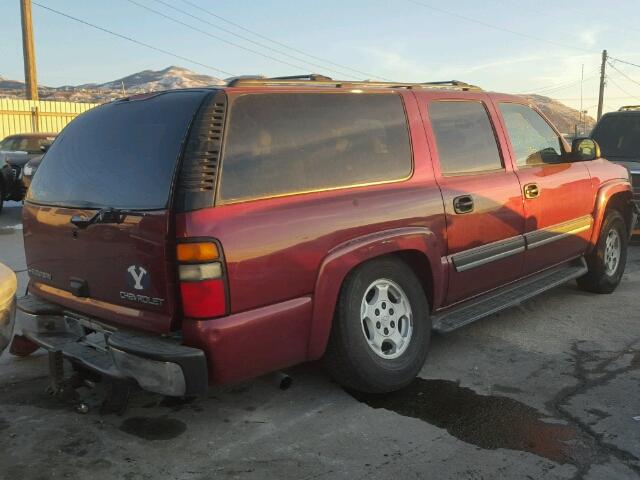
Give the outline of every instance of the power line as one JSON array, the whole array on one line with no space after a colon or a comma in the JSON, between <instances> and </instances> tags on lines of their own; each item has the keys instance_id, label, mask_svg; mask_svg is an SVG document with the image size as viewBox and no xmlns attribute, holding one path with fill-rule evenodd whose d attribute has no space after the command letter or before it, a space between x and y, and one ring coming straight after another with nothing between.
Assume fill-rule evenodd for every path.
<instances>
[{"instance_id":1,"label":"power line","mask_svg":"<svg viewBox=\"0 0 640 480\"><path fill-rule=\"evenodd\" d=\"M164 6L215 28L260 47L277 53L284 56L309 65L333 72L345 77L357 78L352 74L341 71L336 70L321 64L310 62L308 60L292 55L281 49L274 48L242 35L236 33L226 28L222 27L188 12L162 0L152 0L163 5Z\"/></svg>"},{"instance_id":2,"label":"power line","mask_svg":"<svg viewBox=\"0 0 640 480\"><path fill-rule=\"evenodd\" d=\"M187 23L172 17L152 8L142 4L134 0L127 0L128 2L162 17L168 20L205 35L232 46L266 58L304 71L306 68L302 66L295 64L244 46L234 42L227 40L222 37L218 36Z\"/></svg>"},{"instance_id":3,"label":"power line","mask_svg":"<svg viewBox=\"0 0 640 480\"><path fill-rule=\"evenodd\" d=\"M372 78L377 78L383 80L391 81L390 79L382 77L378 75L366 72L322 58L278 41L268 37L225 18L199 6L187 0L180 0L184 3L207 14L219 19L242 30L252 34L262 39L283 47L303 55L328 64L332 65Z\"/></svg>"},{"instance_id":4,"label":"power line","mask_svg":"<svg viewBox=\"0 0 640 480\"><path fill-rule=\"evenodd\" d=\"M41 4L35 1L32 1L33 4L41 8L56 14L101 31L136 44L153 50L191 63L229 76L235 76L234 74L210 65L205 64L189 58L161 48L139 41L132 37L121 34L99 26L49 7Z\"/></svg>"},{"instance_id":5,"label":"power line","mask_svg":"<svg viewBox=\"0 0 640 480\"><path fill-rule=\"evenodd\" d=\"M640 98L637 97L631 94L617 83L611 76L608 76L608 80L621 91L627 95L629 96L627 97L633 98L637 100L640 100Z\"/></svg>"},{"instance_id":6,"label":"power line","mask_svg":"<svg viewBox=\"0 0 640 480\"><path fill-rule=\"evenodd\" d=\"M593 75L582 79L574 80L574 81L557 84L553 86L549 86L531 91L522 93L532 93L545 95L549 94L553 92L560 91L570 88L584 82L590 81L598 77L597 75Z\"/></svg>"},{"instance_id":7,"label":"power line","mask_svg":"<svg viewBox=\"0 0 640 480\"><path fill-rule=\"evenodd\" d=\"M557 83L536 89L534 90L537 92L542 92L542 91L555 89L557 87L561 87L569 84L573 84L577 82L575 81L570 81L572 82L567 82ZM520 93L531 93L532 89L528 89L527 91L523 91Z\"/></svg>"},{"instance_id":8,"label":"power line","mask_svg":"<svg viewBox=\"0 0 640 480\"><path fill-rule=\"evenodd\" d=\"M374 74L355 69L309 53L286 44L273 39L248 28L212 12L188 0L180 0L184 3L192 7L239 29L262 39L318 61L328 64L363 75L367 77L390 81L392 80Z\"/></svg>"},{"instance_id":9,"label":"power line","mask_svg":"<svg viewBox=\"0 0 640 480\"><path fill-rule=\"evenodd\" d=\"M306 60L289 54L279 49L276 49L255 41L245 36L240 35L228 29L219 26L213 23L198 17L186 11L172 5L162 0L152 0L163 5L182 14L192 18L241 39L251 43L259 47L275 52L279 54L307 64L337 73L341 75L351 76L350 74L330 69L323 65L309 62Z\"/></svg>"},{"instance_id":10,"label":"power line","mask_svg":"<svg viewBox=\"0 0 640 480\"><path fill-rule=\"evenodd\" d=\"M640 65L624 60L614 57L609 56L610 59L615 61L621 63L636 67L640 68Z\"/></svg>"},{"instance_id":11,"label":"power line","mask_svg":"<svg viewBox=\"0 0 640 480\"><path fill-rule=\"evenodd\" d=\"M466 16L452 11L446 10L442 8L427 4L417 0L406 0L409 2L423 7L429 9L470 22L478 24L488 28L508 33L525 38L561 47L592 54L596 54L593 51L573 45L565 44L544 38L503 27L493 24L471 17Z\"/></svg>"},{"instance_id":12,"label":"power line","mask_svg":"<svg viewBox=\"0 0 640 480\"><path fill-rule=\"evenodd\" d=\"M633 83L640 86L640 82L637 81L627 75L627 74L615 67L613 63L609 62L608 63L611 68L612 68L620 74L625 78Z\"/></svg>"}]
</instances>

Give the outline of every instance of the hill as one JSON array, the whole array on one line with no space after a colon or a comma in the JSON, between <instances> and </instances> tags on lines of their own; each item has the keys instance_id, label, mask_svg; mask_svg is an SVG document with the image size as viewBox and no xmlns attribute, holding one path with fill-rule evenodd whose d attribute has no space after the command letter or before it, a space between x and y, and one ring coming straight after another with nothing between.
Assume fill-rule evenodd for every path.
<instances>
[{"instance_id":1,"label":"hill","mask_svg":"<svg viewBox=\"0 0 640 480\"><path fill-rule=\"evenodd\" d=\"M573 133L577 124L578 132L582 131L581 125L583 120L585 127L584 132L589 133L595 125L595 119L587 115L582 118L579 111L565 105L558 101L551 98L535 94L529 94L525 95L521 95L537 106L551 121L562 133Z\"/></svg>"},{"instance_id":2,"label":"hill","mask_svg":"<svg viewBox=\"0 0 640 480\"><path fill-rule=\"evenodd\" d=\"M123 88L125 95L178 88L187 88L223 85L225 81L216 77L200 74L178 66L171 66L160 71L146 70L104 83L91 83L74 86L70 85L59 87L40 86L39 91L41 100L52 100L99 103L113 100L123 96ZM573 133L576 124L580 130L581 123L580 112L548 97L532 94L522 95L539 107L563 133ZM0 96L12 98L24 98L24 83L0 77ZM594 119L588 116L585 118L586 132L589 132L595 123Z\"/></svg>"}]
</instances>

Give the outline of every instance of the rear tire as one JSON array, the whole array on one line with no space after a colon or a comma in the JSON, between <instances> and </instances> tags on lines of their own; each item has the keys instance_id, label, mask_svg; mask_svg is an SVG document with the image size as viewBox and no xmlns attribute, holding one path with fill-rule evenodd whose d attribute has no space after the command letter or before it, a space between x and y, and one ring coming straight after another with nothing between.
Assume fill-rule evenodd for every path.
<instances>
[{"instance_id":1,"label":"rear tire","mask_svg":"<svg viewBox=\"0 0 640 480\"><path fill-rule=\"evenodd\" d=\"M323 361L333 378L344 387L368 393L383 393L397 390L407 385L417 376L425 361L428 349L431 331L428 303L422 286L411 269L402 261L390 258L384 258L370 261L354 269L345 280L340 293L328 346Z\"/></svg>"},{"instance_id":2,"label":"rear tire","mask_svg":"<svg viewBox=\"0 0 640 480\"><path fill-rule=\"evenodd\" d=\"M578 286L585 291L607 294L612 293L620 283L626 265L628 241L629 237L626 224L620 212L614 209L610 209L606 212L596 247L586 258L588 269L588 273L577 279Z\"/></svg>"}]
</instances>

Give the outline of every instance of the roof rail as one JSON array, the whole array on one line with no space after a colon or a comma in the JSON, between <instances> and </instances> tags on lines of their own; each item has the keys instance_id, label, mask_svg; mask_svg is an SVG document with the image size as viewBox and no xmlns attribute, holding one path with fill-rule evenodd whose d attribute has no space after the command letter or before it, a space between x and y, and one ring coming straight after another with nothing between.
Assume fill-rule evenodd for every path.
<instances>
[{"instance_id":1,"label":"roof rail","mask_svg":"<svg viewBox=\"0 0 640 480\"><path fill-rule=\"evenodd\" d=\"M466 91L476 91L483 90L479 87L457 80L416 83L395 82L361 81L350 81L334 80L329 77L317 74L306 74L306 75L266 78L245 78L235 79L229 82L227 86L234 87L257 86L295 86L349 88L384 88L407 89L452 89Z\"/></svg>"},{"instance_id":2,"label":"roof rail","mask_svg":"<svg viewBox=\"0 0 640 480\"><path fill-rule=\"evenodd\" d=\"M640 111L640 105L630 105L626 106L623 106L619 108L619 111Z\"/></svg>"},{"instance_id":3,"label":"roof rail","mask_svg":"<svg viewBox=\"0 0 640 480\"><path fill-rule=\"evenodd\" d=\"M296 80L319 81L331 81L331 78L320 74L302 74L304 75L284 76L272 77L267 79L274 80Z\"/></svg>"}]
</instances>

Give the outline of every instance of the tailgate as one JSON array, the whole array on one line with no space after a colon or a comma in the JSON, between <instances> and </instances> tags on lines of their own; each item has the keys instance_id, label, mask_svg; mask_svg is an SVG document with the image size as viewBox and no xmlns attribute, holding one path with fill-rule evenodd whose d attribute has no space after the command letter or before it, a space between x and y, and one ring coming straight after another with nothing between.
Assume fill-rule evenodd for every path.
<instances>
[{"instance_id":1,"label":"tailgate","mask_svg":"<svg viewBox=\"0 0 640 480\"><path fill-rule=\"evenodd\" d=\"M169 216L168 211L146 212L144 216L129 215L119 224L94 224L85 229L78 228L69 221L76 215L90 217L95 211L33 205L26 203L23 215L25 245L28 269L31 280L29 291L73 310L95 316L108 322L138 329L160 332L169 331L173 325L176 310L175 301L176 294L175 273L171 259L175 246L168 240Z\"/></svg>"}]
</instances>

